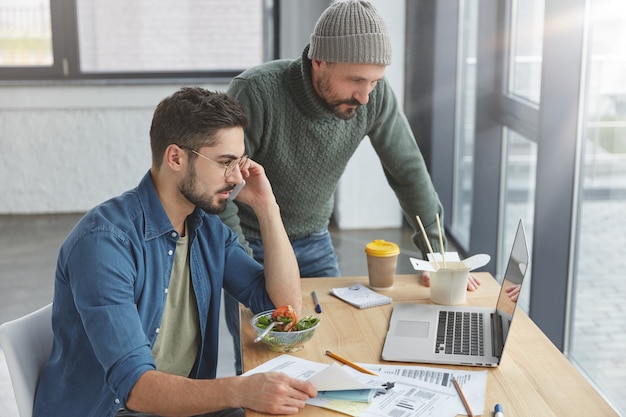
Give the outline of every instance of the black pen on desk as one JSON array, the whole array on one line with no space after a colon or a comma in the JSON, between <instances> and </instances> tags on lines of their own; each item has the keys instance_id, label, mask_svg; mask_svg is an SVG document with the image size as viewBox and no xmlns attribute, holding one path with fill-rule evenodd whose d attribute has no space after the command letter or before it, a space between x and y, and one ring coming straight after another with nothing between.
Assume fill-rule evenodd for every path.
<instances>
[{"instance_id":1,"label":"black pen on desk","mask_svg":"<svg viewBox=\"0 0 626 417\"><path fill-rule=\"evenodd\" d=\"M318 299L317 295L315 291L311 291L313 292L311 293L315 304L315 311L318 313L322 313L322 309Z\"/></svg>"}]
</instances>

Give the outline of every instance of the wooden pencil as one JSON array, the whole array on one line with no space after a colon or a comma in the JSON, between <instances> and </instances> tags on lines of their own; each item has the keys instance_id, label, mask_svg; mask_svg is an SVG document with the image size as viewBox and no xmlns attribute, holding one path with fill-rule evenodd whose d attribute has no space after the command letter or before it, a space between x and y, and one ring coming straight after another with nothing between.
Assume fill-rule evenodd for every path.
<instances>
[{"instance_id":1,"label":"wooden pencil","mask_svg":"<svg viewBox=\"0 0 626 417\"><path fill-rule=\"evenodd\" d=\"M462 390L461 387L456 379L457 378L452 378L452 380L457 392L458 393L463 404L466 410L468 417L474 417L470 407L469 403Z\"/></svg>"},{"instance_id":2,"label":"wooden pencil","mask_svg":"<svg viewBox=\"0 0 626 417\"><path fill-rule=\"evenodd\" d=\"M378 375L374 373L338 355L327 350L326 354L334 359L347 365L361 372L372 375L376 376Z\"/></svg>"}]
</instances>

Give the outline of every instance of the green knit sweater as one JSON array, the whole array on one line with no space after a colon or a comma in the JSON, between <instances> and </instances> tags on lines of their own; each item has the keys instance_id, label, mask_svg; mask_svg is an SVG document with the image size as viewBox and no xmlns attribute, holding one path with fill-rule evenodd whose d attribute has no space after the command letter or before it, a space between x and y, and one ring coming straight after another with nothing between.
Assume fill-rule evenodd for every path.
<instances>
[{"instance_id":1,"label":"green knit sweater","mask_svg":"<svg viewBox=\"0 0 626 417\"><path fill-rule=\"evenodd\" d=\"M235 78L228 87L228 93L239 101L249 118L249 126L245 132L246 154L263 166L274 190L288 236L292 240L304 237L327 226L334 206L334 192L348 162L363 139L367 136L380 159L386 177L397 197L407 220L416 231L412 239L425 257L428 251L415 217L420 216L434 251L439 249L436 214L440 214L443 225L443 210L407 120L398 106L396 98L387 80L381 80L370 94L368 104L358 108L354 117L347 121L334 116L313 90L311 75L311 62L307 57L308 45L300 59L272 61L247 70ZM221 217L228 226L241 236L260 238L258 222L252 210L244 204L230 202Z\"/></svg>"}]
</instances>

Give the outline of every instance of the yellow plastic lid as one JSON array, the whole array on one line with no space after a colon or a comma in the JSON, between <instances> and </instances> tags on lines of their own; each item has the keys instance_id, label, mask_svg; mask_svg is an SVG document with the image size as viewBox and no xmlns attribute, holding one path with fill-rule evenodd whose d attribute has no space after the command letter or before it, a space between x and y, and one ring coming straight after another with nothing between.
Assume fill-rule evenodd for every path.
<instances>
[{"instance_id":1,"label":"yellow plastic lid","mask_svg":"<svg viewBox=\"0 0 626 417\"><path fill-rule=\"evenodd\" d=\"M365 250L366 254L373 256L382 257L386 257L398 255L400 253L399 246L392 242L388 242L384 240L373 240L366 245Z\"/></svg>"}]
</instances>

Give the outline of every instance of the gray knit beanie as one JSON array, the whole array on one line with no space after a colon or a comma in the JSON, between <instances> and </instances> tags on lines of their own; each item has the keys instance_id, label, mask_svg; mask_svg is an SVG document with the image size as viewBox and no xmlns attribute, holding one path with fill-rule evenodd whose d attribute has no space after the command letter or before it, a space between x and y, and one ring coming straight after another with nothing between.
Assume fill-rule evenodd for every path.
<instances>
[{"instance_id":1,"label":"gray knit beanie","mask_svg":"<svg viewBox=\"0 0 626 417\"><path fill-rule=\"evenodd\" d=\"M347 0L334 3L322 13L316 24L310 39L308 58L332 62L391 65L391 43L385 23L372 4L366 1L354 0Z\"/></svg>"}]
</instances>

